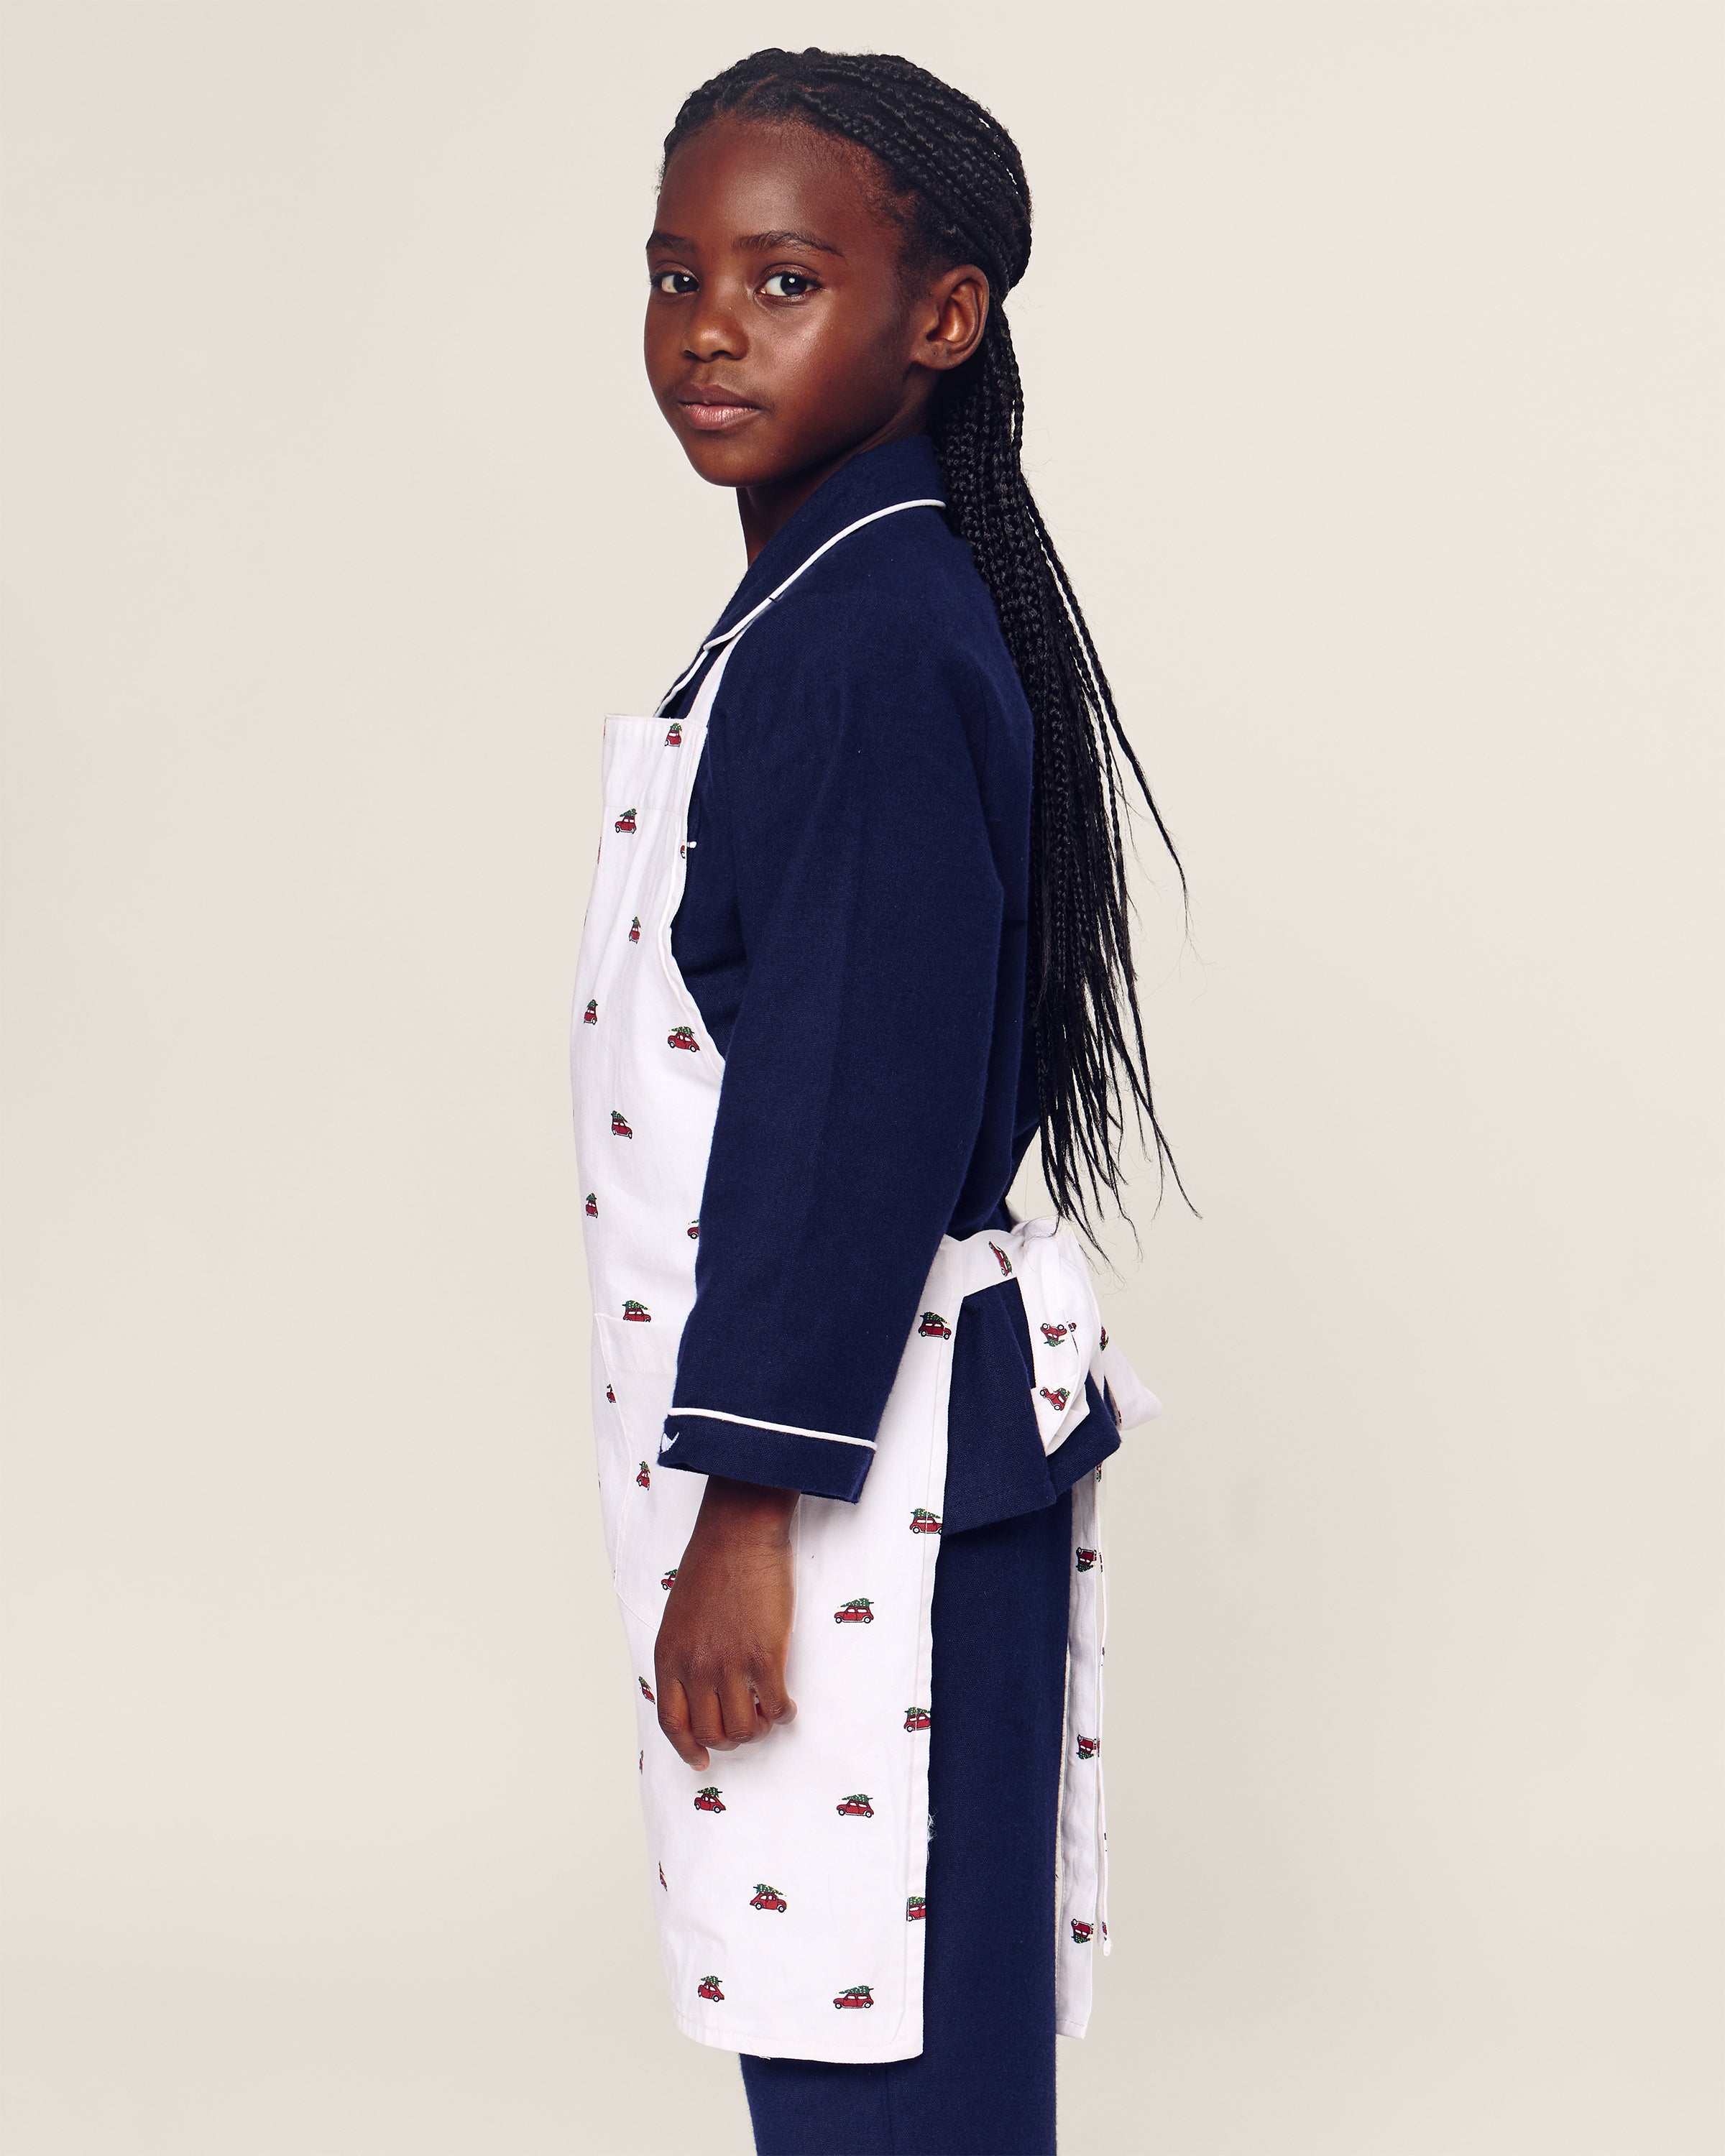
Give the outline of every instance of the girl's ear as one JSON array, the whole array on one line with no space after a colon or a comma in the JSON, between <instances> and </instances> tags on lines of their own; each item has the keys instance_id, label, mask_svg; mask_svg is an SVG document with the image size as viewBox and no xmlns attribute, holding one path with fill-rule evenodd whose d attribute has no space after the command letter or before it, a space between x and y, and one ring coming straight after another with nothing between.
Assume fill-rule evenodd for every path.
<instances>
[{"instance_id":1,"label":"girl's ear","mask_svg":"<svg viewBox=\"0 0 1725 2156\"><path fill-rule=\"evenodd\" d=\"M923 330L916 355L916 362L935 371L949 371L963 364L974 353L985 330L990 301L987 275L976 265L966 264L945 271L929 290L929 311L923 317Z\"/></svg>"}]
</instances>

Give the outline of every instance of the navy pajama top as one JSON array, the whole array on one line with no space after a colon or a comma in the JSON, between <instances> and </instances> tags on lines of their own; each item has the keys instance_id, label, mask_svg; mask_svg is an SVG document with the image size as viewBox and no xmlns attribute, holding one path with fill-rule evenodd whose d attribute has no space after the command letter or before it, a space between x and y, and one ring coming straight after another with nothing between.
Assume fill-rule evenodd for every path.
<instances>
[{"instance_id":1,"label":"navy pajama top","mask_svg":"<svg viewBox=\"0 0 1725 2156\"><path fill-rule=\"evenodd\" d=\"M844 539L746 631L729 661L711 712L689 809L685 890L672 928L674 956L725 1065L701 1204L694 1304L680 1337L675 1401L715 1413L669 1415L662 1464L854 1502L940 1238L1011 1225L1004 1198L1040 1119L1024 1010L1034 721L985 584L940 510L902 511ZM1041 1508L1119 1445L1118 1432L1092 1381L1088 1418L1051 1456L1044 1453L1032 1405L1029 1326L1015 1278L967 1297L955 1325L944 1525L950 1532ZM932 446L920 437L857 455L829 478L761 551L712 634L738 621L825 541L871 511L946 491ZM686 714L706 669L667 710Z\"/></svg>"}]
</instances>

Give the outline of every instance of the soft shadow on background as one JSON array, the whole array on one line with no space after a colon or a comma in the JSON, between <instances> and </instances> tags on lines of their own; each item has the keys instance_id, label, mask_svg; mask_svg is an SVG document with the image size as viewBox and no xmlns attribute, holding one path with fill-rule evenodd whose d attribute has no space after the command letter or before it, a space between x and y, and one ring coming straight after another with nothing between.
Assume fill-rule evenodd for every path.
<instances>
[{"instance_id":1,"label":"soft shadow on background","mask_svg":"<svg viewBox=\"0 0 1725 2156\"><path fill-rule=\"evenodd\" d=\"M705 491L681 460L639 377L640 248L657 146L681 96L762 43L891 46L999 110L1020 141L1036 194L1036 251L1010 303L1029 396L1028 461L1193 881L1194 936L1147 824L1138 886L1158 1111L1203 1214L1133 1185L1142 1260L1117 1234L1107 1317L1167 1411L1130 1440L1111 1496L1110 1740L1117 1950L1100 1973L1091 2034L1060 2051L1070 2145L1133 2156L1698 2156L1722 2146L1711 2051L1717 2042L1719 1060L1716 917L1721 15L1683 5L14 6L4 17L5 1245L8 2003L12 2156L560 2156L750 2145L735 2062L670 2026L650 1924L627 1670L601 1575L564 1044L595 839L600 714L648 706L705 631L742 566L730 499Z\"/></svg>"}]
</instances>

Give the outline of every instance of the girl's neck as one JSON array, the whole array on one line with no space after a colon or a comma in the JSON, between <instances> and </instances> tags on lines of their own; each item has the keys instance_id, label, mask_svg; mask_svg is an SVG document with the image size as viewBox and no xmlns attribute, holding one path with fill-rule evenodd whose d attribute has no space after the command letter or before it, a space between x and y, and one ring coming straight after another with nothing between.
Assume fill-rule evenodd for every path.
<instances>
[{"instance_id":1,"label":"girl's neck","mask_svg":"<svg viewBox=\"0 0 1725 2156\"><path fill-rule=\"evenodd\" d=\"M748 566L752 566L766 545L830 476L855 457L891 442L909 439L926 431L922 411L899 414L873 434L820 462L782 479L758 485L738 487L737 495Z\"/></svg>"}]
</instances>

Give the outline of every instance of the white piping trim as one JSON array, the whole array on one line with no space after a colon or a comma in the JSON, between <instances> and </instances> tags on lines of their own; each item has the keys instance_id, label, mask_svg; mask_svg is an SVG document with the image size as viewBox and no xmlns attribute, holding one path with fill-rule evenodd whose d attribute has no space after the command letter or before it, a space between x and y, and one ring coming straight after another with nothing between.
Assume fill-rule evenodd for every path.
<instances>
[{"instance_id":1,"label":"white piping trim","mask_svg":"<svg viewBox=\"0 0 1725 2156\"><path fill-rule=\"evenodd\" d=\"M666 706L696 673L708 653L736 639L828 551L853 533L875 521L900 511L921 506L945 509L946 501L935 498L919 498L895 503L855 521L814 550L788 578L730 629L703 643L692 665L665 695L654 716L662 716Z\"/></svg>"},{"instance_id":2,"label":"white piping trim","mask_svg":"<svg viewBox=\"0 0 1725 2156\"><path fill-rule=\"evenodd\" d=\"M776 1423L714 1409L674 1405L669 1411L668 1419L682 1416L699 1416L762 1430L875 1450L875 1440Z\"/></svg>"}]
</instances>

